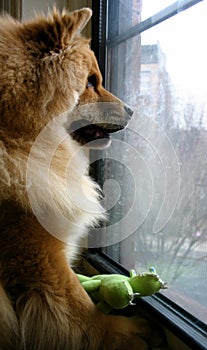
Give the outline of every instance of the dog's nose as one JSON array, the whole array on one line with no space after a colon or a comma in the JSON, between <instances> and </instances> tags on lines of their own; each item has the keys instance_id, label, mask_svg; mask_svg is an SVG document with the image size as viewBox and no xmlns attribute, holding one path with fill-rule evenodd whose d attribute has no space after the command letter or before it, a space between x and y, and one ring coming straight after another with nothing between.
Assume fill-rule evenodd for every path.
<instances>
[{"instance_id":1,"label":"dog's nose","mask_svg":"<svg viewBox=\"0 0 207 350\"><path fill-rule=\"evenodd\" d=\"M129 114L130 118L133 114L133 111L130 107L125 105L124 107L125 111Z\"/></svg>"}]
</instances>

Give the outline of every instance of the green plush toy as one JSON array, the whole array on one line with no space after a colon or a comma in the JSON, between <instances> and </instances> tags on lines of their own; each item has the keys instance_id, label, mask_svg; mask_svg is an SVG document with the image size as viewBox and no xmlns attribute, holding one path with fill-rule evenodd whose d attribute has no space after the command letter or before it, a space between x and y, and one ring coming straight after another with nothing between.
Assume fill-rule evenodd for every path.
<instances>
[{"instance_id":1,"label":"green plush toy","mask_svg":"<svg viewBox=\"0 0 207 350\"><path fill-rule=\"evenodd\" d=\"M90 296L99 309L105 313L109 313L113 309L122 309L130 305L134 305L133 300L138 297L148 296L153 294L157 292L161 289L167 289L166 285L157 274L154 267L150 267L149 272L138 274L133 270L130 271L130 277L125 276L116 274L104 275L97 275L92 277L88 277L83 275L77 274L78 278L81 284Z\"/></svg>"}]
</instances>

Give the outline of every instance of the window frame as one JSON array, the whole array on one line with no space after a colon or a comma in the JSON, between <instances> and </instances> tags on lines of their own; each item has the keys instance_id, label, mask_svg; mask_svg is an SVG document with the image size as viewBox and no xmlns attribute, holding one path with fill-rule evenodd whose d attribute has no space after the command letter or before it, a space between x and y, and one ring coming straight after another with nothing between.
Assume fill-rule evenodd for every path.
<instances>
[{"instance_id":1,"label":"window frame","mask_svg":"<svg viewBox=\"0 0 207 350\"><path fill-rule=\"evenodd\" d=\"M144 31L174 16L179 12L183 11L204 0L190 0L176 1L171 5L149 18L131 28L125 32L108 40L107 36L108 16L107 7L108 9L108 0L98 0L92 2L93 17L92 20L92 41L91 45L97 57L103 77L104 84L106 84L107 60L107 47L111 47L115 44L119 43ZM143 310L154 317L157 321L185 344L191 348L206 350L207 329L207 325L180 307L175 303L160 293L146 298L139 299L137 302ZM128 275L128 271L121 265L115 261L99 248L91 249L84 253L84 258L101 273L116 273ZM102 173L99 166L99 170L95 164L91 166L91 174L100 184L102 180L101 177Z\"/></svg>"}]
</instances>

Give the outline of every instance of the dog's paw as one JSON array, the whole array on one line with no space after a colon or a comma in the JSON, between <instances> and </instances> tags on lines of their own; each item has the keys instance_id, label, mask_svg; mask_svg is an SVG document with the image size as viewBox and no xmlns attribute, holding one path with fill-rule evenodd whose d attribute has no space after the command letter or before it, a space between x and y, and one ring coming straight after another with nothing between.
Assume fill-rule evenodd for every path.
<instances>
[{"instance_id":1,"label":"dog's paw","mask_svg":"<svg viewBox=\"0 0 207 350\"><path fill-rule=\"evenodd\" d=\"M107 335L105 339L107 343L106 345L106 349L117 350L148 350L153 340L153 332L149 324L146 320L135 317L130 317L130 318L119 316L111 316L108 325L108 330Z\"/></svg>"},{"instance_id":2,"label":"dog's paw","mask_svg":"<svg viewBox=\"0 0 207 350\"><path fill-rule=\"evenodd\" d=\"M161 346L166 346L166 337L163 330L162 330L160 326L153 322L136 316L132 317L126 319L129 324L129 331L132 335L132 339L135 343L134 347L131 348L134 349L142 349L141 345L140 348L137 346L137 342L136 338L138 337L143 341L144 341L146 345L142 345L144 350L145 348L150 349L155 349L163 347Z\"/></svg>"},{"instance_id":3,"label":"dog's paw","mask_svg":"<svg viewBox=\"0 0 207 350\"><path fill-rule=\"evenodd\" d=\"M166 344L166 340L162 330L156 325L146 320L136 316L132 317L112 316L108 324L108 330L107 339L108 343L105 349L116 350L144 350L155 349L160 348L161 345Z\"/></svg>"}]
</instances>

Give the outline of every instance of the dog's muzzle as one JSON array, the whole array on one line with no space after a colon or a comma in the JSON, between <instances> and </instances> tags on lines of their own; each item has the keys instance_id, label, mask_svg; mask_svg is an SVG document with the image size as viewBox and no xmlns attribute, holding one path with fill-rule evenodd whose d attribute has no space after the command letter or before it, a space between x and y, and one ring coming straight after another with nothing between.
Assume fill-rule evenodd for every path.
<instances>
[{"instance_id":1,"label":"dog's muzzle","mask_svg":"<svg viewBox=\"0 0 207 350\"><path fill-rule=\"evenodd\" d=\"M69 134L77 141L82 145L86 145L90 147L89 143L98 144L107 144L108 140L110 140L110 134L124 129L127 125L133 114L132 109L128 106L123 104L113 103L100 102L86 105L80 105L76 108L71 117L72 120L66 128Z\"/></svg>"}]
</instances>

